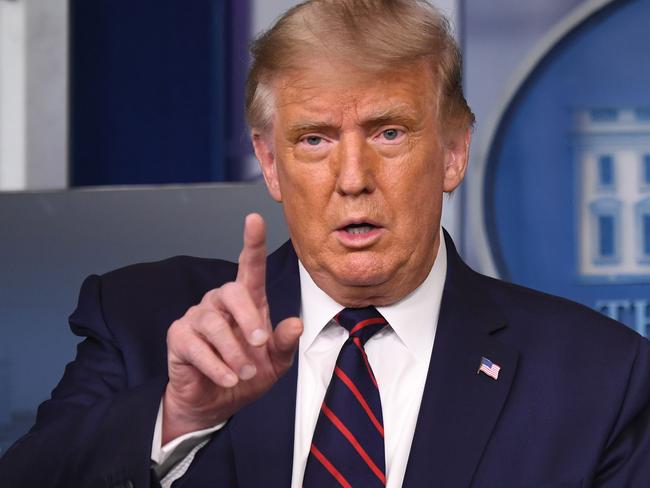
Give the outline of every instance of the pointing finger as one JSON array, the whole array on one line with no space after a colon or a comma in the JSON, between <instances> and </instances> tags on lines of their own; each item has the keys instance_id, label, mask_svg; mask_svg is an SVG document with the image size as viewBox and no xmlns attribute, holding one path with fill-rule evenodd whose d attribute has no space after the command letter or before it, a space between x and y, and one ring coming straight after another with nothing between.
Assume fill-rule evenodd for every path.
<instances>
[{"instance_id":1,"label":"pointing finger","mask_svg":"<svg viewBox=\"0 0 650 488\"><path fill-rule=\"evenodd\" d=\"M259 306L266 306L265 280L266 276L266 245L265 226L263 218L258 214L253 213L248 215L245 220L244 233L244 244L239 259L239 264L237 277L236 281L242 283L249 291L254 302Z\"/></svg>"}]
</instances>

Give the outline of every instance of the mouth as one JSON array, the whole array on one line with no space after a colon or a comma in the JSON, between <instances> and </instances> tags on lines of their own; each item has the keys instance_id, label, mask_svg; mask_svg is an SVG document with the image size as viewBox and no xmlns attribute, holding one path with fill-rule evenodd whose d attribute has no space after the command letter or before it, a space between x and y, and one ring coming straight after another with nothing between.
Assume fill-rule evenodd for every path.
<instances>
[{"instance_id":1,"label":"mouth","mask_svg":"<svg viewBox=\"0 0 650 488\"><path fill-rule=\"evenodd\" d=\"M346 247L357 249L367 247L375 243L381 236L385 230L382 226L375 222L364 220L356 220L347 222L337 229L336 233L341 243Z\"/></svg>"},{"instance_id":2,"label":"mouth","mask_svg":"<svg viewBox=\"0 0 650 488\"><path fill-rule=\"evenodd\" d=\"M368 223L363 222L363 223L354 224L350 224L344 227L343 230L353 235L360 235L368 233L377 228L375 225Z\"/></svg>"}]
</instances>

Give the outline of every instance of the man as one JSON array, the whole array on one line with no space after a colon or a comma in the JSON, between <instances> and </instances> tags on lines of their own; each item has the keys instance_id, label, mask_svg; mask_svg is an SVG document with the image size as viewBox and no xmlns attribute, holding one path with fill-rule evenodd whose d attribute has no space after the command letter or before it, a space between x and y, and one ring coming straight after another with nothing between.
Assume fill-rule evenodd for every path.
<instances>
[{"instance_id":1,"label":"man","mask_svg":"<svg viewBox=\"0 0 650 488\"><path fill-rule=\"evenodd\" d=\"M257 215L247 216L240 264L185 258L131 267L85 281L71 324L75 333L86 337L51 399L41 406L36 426L3 458L0 475L14 486L147 486L161 477L164 485L248 487L385 486L391 487L650 486L650 349L648 342L628 329L578 305L478 275L465 266L439 225L443 194L457 188L465 174L473 117L461 93L459 56L443 18L424 2L413 0L311 0L291 10L255 43L246 100L254 145L270 194L283 205L292 240L266 259L264 221Z\"/></svg>"}]
</instances>

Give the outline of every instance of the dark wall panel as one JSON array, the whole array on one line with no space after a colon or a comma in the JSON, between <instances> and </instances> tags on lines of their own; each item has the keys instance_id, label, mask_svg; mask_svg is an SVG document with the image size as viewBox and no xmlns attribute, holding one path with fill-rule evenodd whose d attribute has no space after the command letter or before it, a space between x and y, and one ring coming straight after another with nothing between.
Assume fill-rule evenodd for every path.
<instances>
[{"instance_id":1,"label":"dark wall panel","mask_svg":"<svg viewBox=\"0 0 650 488\"><path fill-rule=\"evenodd\" d=\"M135 2L124 0L70 0L71 22L70 52L71 56L70 114L71 186L219 181L237 179L239 162L250 151L245 143L243 119L243 85L247 62L246 47L248 36L249 13L248 2L240 0L139 0Z\"/></svg>"}]
</instances>

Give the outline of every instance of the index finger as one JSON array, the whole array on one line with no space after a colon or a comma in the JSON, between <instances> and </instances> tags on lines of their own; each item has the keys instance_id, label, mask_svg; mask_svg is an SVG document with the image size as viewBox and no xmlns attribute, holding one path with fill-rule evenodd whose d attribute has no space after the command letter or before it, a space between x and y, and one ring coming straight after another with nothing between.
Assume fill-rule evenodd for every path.
<instances>
[{"instance_id":1,"label":"index finger","mask_svg":"<svg viewBox=\"0 0 650 488\"><path fill-rule=\"evenodd\" d=\"M248 289L255 304L261 306L266 304L266 292L265 288L266 270L266 248L265 225L263 218L258 214L254 213L246 216L244 230L244 240L243 247L239 257L239 266L236 281L242 283Z\"/></svg>"}]
</instances>

